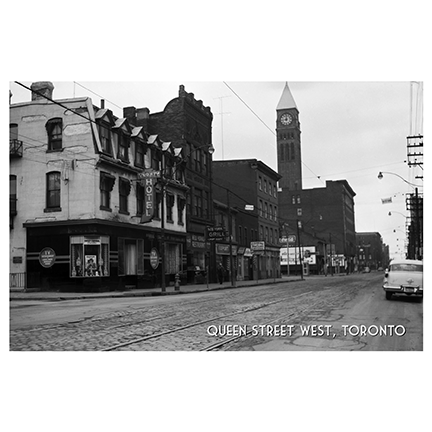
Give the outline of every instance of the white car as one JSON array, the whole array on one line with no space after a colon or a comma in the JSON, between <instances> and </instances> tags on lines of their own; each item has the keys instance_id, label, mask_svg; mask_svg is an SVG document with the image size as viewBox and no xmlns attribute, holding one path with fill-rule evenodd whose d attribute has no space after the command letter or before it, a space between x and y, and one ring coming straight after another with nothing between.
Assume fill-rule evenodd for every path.
<instances>
[{"instance_id":1,"label":"white car","mask_svg":"<svg viewBox=\"0 0 432 432\"><path fill-rule=\"evenodd\" d=\"M383 288L386 294L386 299L390 300L393 294L400 294L422 298L423 298L423 262L419 260L410 260L406 259L404 260L396 260L392 261L384 276Z\"/></svg>"}]
</instances>

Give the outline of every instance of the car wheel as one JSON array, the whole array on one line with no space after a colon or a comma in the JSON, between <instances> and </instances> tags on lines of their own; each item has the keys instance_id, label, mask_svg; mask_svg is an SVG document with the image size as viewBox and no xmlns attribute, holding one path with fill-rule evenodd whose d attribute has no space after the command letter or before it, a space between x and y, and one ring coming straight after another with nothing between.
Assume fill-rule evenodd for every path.
<instances>
[{"instance_id":1,"label":"car wheel","mask_svg":"<svg viewBox=\"0 0 432 432\"><path fill-rule=\"evenodd\" d=\"M392 293L390 292L386 292L386 299L389 300L392 298Z\"/></svg>"}]
</instances>

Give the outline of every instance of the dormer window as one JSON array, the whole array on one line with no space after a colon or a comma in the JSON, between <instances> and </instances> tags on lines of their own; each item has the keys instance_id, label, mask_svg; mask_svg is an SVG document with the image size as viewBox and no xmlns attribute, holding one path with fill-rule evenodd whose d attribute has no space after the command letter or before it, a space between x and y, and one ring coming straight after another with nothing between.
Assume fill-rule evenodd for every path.
<instances>
[{"instance_id":1,"label":"dormer window","mask_svg":"<svg viewBox=\"0 0 432 432\"><path fill-rule=\"evenodd\" d=\"M118 136L118 151L117 158L126 163L129 163L129 150L130 136L123 131L119 129Z\"/></svg>"},{"instance_id":2,"label":"dormer window","mask_svg":"<svg viewBox=\"0 0 432 432\"><path fill-rule=\"evenodd\" d=\"M54 118L49 120L46 124L46 128L48 137L48 151L58 151L62 150L62 118Z\"/></svg>"},{"instance_id":3,"label":"dormer window","mask_svg":"<svg viewBox=\"0 0 432 432\"><path fill-rule=\"evenodd\" d=\"M112 156L112 148L111 133L111 129L109 124L105 122L99 122L98 125L99 135L101 143L102 150L103 152Z\"/></svg>"}]
</instances>

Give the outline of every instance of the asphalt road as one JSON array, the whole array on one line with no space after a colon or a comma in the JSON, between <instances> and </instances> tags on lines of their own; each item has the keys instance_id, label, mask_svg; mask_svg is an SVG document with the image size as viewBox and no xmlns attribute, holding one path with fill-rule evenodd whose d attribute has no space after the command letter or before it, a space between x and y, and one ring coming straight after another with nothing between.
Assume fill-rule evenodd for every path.
<instances>
[{"instance_id":1,"label":"asphalt road","mask_svg":"<svg viewBox=\"0 0 432 432\"><path fill-rule=\"evenodd\" d=\"M423 350L423 304L411 298L387 300L381 287L382 273L369 273L344 276L310 277L302 281L280 284L238 288L173 296L89 299L56 301L10 301L10 351L99 351L103 350L166 351L195 351L208 349L238 351L396 351Z\"/></svg>"}]
</instances>

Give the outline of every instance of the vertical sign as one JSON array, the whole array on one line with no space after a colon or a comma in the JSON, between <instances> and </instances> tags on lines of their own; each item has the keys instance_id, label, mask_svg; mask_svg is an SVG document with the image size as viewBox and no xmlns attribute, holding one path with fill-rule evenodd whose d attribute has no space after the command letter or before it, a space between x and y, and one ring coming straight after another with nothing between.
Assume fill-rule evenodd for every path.
<instances>
[{"instance_id":1,"label":"vertical sign","mask_svg":"<svg viewBox=\"0 0 432 432\"><path fill-rule=\"evenodd\" d=\"M156 179L160 177L160 171L152 170L147 170L139 174L139 178L141 179L141 186L144 187L144 207L143 212L140 223L145 223L149 222L153 219L155 202L155 185Z\"/></svg>"}]
</instances>

